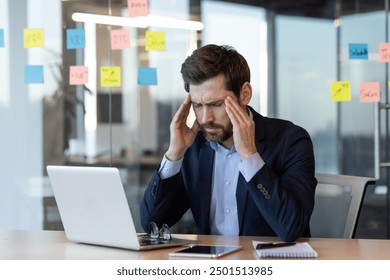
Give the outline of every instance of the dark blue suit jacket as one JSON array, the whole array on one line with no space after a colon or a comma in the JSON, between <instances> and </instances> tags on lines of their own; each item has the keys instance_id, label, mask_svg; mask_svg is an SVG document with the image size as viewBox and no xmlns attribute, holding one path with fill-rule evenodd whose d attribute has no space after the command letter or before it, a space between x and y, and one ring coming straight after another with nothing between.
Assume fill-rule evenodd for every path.
<instances>
[{"instance_id":1,"label":"dark blue suit jacket","mask_svg":"<svg viewBox=\"0 0 390 280\"><path fill-rule=\"evenodd\" d=\"M266 163L250 181L246 182L243 176L239 174L236 194L240 235L263 236L278 236L285 241L291 241L303 236L310 236L309 222L314 206L314 195L317 182L314 175L315 167L312 142L307 132L302 128L288 121L263 117L250 108L253 114L253 119L255 123L255 136L257 151ZM209 221L214 151L200 131L193 144L186 152L181 170L177 175L167 179L161 179L156 169L154 173L141 203L141 223L146 232L149 222L153 221L160 225L166 223L171 226L178 222L187 210L191 209L199 234L210 234L210 225Z\"/></svg>"}]
</instances>

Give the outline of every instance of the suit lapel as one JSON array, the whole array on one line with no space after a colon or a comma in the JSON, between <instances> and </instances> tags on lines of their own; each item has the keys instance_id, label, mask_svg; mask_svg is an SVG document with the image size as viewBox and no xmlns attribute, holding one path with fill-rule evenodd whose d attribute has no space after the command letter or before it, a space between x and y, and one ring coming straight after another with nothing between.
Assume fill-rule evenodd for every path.
<instances>
[{"instance_id":1,"label":"suit lapel","mask_svg":"<svg viewBox=\"0 0 390 280\"><path fill-rule=\"evenodd\" d=\"M200 195L201 219L201 232L205 234L210 234L210 227L209 218L210 212L211 194L212 176L213 172L214 152L212 148L207 144L201 149L200 153L199 164L200 162L199 171L199 191Z\"/></svg>"},{"instance_id":2,"label":"suit lapel","mask_svg":"<svg viewBox=\"0 0 390 280\"><path fill-rule=\"evenodd\" d=\"M264 117L259 114L250 107L248 106L251 111L253 115L253 120L255 123L255 139L257 151L261 156L263 152L265 148L265 147L262 143L262 142L265 137L265 124Z\"/></svg>"}]
</instances>

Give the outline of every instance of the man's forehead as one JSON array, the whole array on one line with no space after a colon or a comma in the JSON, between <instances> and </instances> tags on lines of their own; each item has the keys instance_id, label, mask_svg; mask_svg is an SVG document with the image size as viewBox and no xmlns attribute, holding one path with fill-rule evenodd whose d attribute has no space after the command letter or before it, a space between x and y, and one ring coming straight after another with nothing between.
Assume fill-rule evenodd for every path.
<instances>
[{"instance_id":1,"label":"man's forehead","mask_svg":"<svg viewBox=\"0 0 390 280\"><path fill-rule=\"evenodd\" d=\"M215 96L211 96L195 95L191 95L190 93L191 101L191 102L196 103L206 104L211 103L223 102L226 99L227 95L225 96L219 97Z\"/></svg>"}]
</instances>

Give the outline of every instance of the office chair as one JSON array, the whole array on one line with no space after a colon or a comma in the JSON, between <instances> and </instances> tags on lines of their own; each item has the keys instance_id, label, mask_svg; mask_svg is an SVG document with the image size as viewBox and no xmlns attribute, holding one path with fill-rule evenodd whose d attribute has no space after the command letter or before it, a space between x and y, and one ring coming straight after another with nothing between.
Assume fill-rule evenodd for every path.
<instances>
[{"instance_id":1,"label":"office chair","mask_svg":"<svg viewBox=\"0 0 390 280\"><path fill-rule=\"evenodd\" d=\"M318 181L315 196L315 204L313 213L311 218L310 225L312 237L341 238L354 238L360 212L364 196L365 191L368 185L375 184L375 179L366 177L330 174L316 173L316 177Z\"/></svg>"}]
</instances>

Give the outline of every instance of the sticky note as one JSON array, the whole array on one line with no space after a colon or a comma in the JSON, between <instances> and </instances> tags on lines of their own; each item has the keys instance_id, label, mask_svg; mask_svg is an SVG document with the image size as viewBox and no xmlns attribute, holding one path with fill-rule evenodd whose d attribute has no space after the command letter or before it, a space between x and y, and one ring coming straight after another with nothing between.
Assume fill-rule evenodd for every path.
<instances>
[{"instance_id":1,"label":"sticky note","mask_svg":"<svg viewBox=\"0 0 390 280\"><path fill-rule=\"evenodd\" d=\"M44 81L43 65L25 65L24 70L24 80L25 84L42 84Z\"/></svg>"},{"instance_id":2,"label":"sticky note","mask_svg":"<svg viewBox=\"0 0 390 280\"><path fill-rule=\"evenodd\" d=\"M360 84L360 102L380 102L380 83L378 82L364 82Z\"/></svg>"},{"instance_id":3,"label":"sticky note","mask_svg":"<svg viewBox=\"0 0 390 280\"><path fill-rule=\"evenodd\" d=\"M148 15L148 0L128 0L128 11L129 17L146 16Z\"/></svg>"},{"instance_id":4,"label":"sticky note","mask_svg":"<svg viewBox=\"0 0 390 280\"><path fill-rule=\"evenodd\" d=\"M83 29L67 29L66 32L66 37L67 49L80 49L85 48L85 30Z\"/></svg>"},{"instance_id":5,"label":"sticky note","mask_svg":"<svg viewBox=\"0 0 390 280\"><path fill-rule=\"evenodd\" d=\"M127 30L118 29L114 30L111 30L111 34L110 32L111 38L111 49L113 50L117 50L121 49L130 48L130 32Z\"/></svg>"},{"instance_id":6,"label":"sticky note","mask_svg":"<svg viewBox=\"0 0 390 280\"><path fill-rule=\"evenodd\" d=\"M348 81L340 81L336 82L333 82L331 85L331 93L332 101L350 101L351 99L351 89L350 82Z\"/></svg>"},{"instance_id":7,"label":"sticky note","mask_svg":"<svg viewBox=\"0 0 390 280\"><path fill-rule=\"evenodd\" d=\"M4 30L2 29L0 29L0 48L3 48L4 46Z\"/></svg>"},{"instance_id":8,"label":"sticky note","mask_svg":"<svg viewBox=\"0 0 390 280\"><path fill-rule=\"evenodd\" d=\"M34 48L43 47L44 45L44 33L43 29L24 29L24 48Z\"/></svg>"},{"instance_id":9,"label":"sticky note","mask_svg":"<svg viewBox=\"0 0 390 280\"><path fill-rule=\"evenodd\" d=\"M145 68L142 67L138 68L138 84L141 85L157 85L157 69L155 68Z\"/></svg>"},{"instance_id":10,"label":"sticky note","mask_svg":"<svg viewBox=\"0 0 390 280\"><path fill-rule=\"evenodd\" d=\"M381 43L379 47L379 61L382 62L390 62L390 43Z\"/></svg>"},{"instance_id":11,"label":"sticky note","mask_svg":"<svg viewBox=\"0 0 390 280\"><path fill-rule=\"evenodd\" d=\"M117 87L121 86L121 68L116 66L114 67L101 67L100 70L100 76L101 86L104 87Z\"/></svg>"},{"instance_id":12,"label":"sticky note","mask_svg":"<svg viewBox=\"0 0 390 280\"><path fill-rule=\"evenodd\" d=\"M368 44L351 44L353 43L349 44L349 59L368 59Z\"/></svg>"},{"instance_id":13,"label":"sticky note","mask_svg":"<svg viewBox=\"0 0 390 280\"><path fill-rule=\"evenodd\" d=\"M165 32L158 32L150 31L146 31L146 38L145 49L146 51L157 50L165 50Z\"/></svg>"},{"instance_id":14,"label":"sticky note","mask_svg":"<svg viewBox=\"0 0 390 280\"><path fill-rule=\"evenodd\" d=\"M88 67L82 66L70 66L69 77L69 81L70 85L82 85L88 83Z\"/></svg>"}]
</instances>

